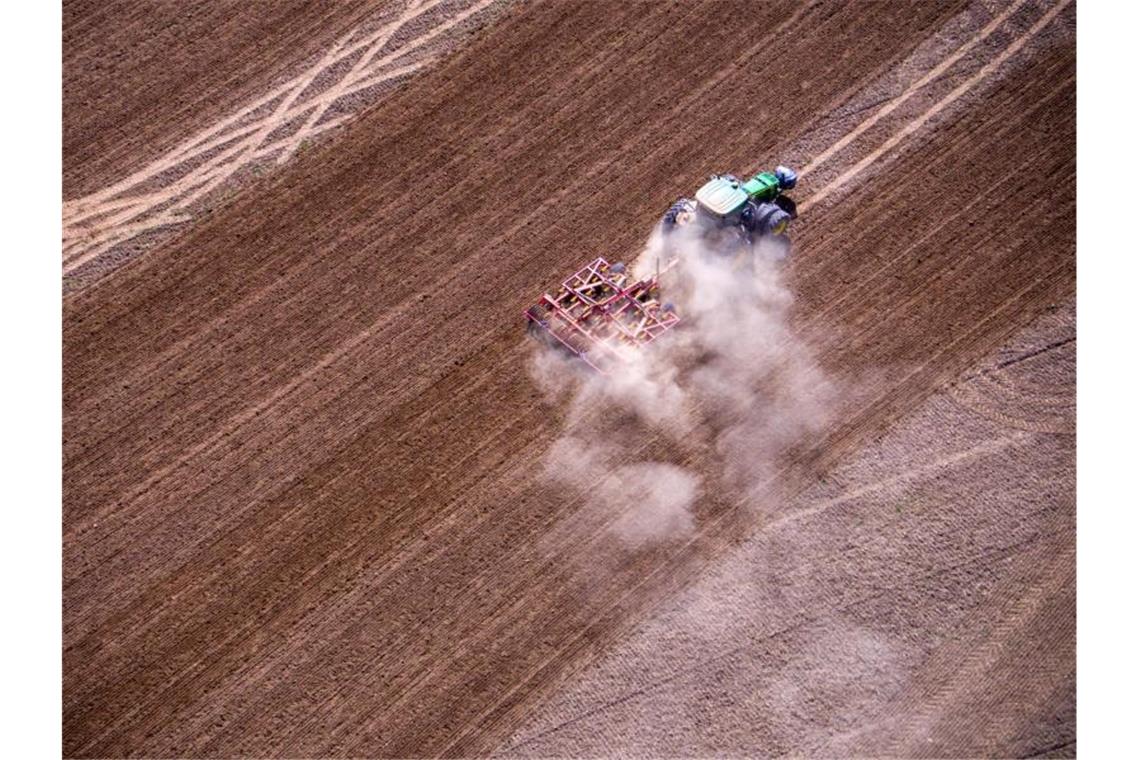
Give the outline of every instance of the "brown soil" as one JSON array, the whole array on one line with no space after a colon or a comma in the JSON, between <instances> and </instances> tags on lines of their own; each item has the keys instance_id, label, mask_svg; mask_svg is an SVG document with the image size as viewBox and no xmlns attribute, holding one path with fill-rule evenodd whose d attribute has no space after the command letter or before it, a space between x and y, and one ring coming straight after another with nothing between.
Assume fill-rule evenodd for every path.
<instances>
[{"instance_id":1,"label":"brown soil","mask_svg":"<svg viewBox=\"0 0 1140 760\"><path fill-rule=\"evenodd\" d=\"M362 19L385 5L387 0L359 3L300 0L205 0L155 3L136 0L69 0L63 4L63 107L65 115L63 129L64 198L71 198L103 188L177 143L179 138L222 117L262 92L293 65L315 56Z\"/></svg>"},{"instance_id":2,"label":"brown soil","mask_svg":"<svg viewBox=\"0 0 1140 760\"><path fill-rule=\"evenodd\" d=\"M512 738L535 709L761 523L712 493L697 514L701 541L618 557L592 571L583 546L549 529L580 514L579 503L542 480L540 460L561 423L524 371L529 353L518 314L532 296L591 256L629 256L673 197L715 169L814 155L818 141L939 30L968 10L966 4L635 4L566 2L517 6L468 48L170 242L140 257L64 302L64 750L66 755L415 755L488 753ZM833 375L859 386L826 438L809 447L786 489L808 499L813 476L825 476L917 410L939 389L979 368L1019 328L1074 293L1074 12L1070 5L1027 47L842 190L830 193L799 221L789 279L797 298L797 322ZM1041 568L1041 580L996 591L1017 622L999 634L1042 656L1020 674L1036 702L1002 714L999 702L978 700L974 721L994 716L1023 728L1046 712L1059 715L1055 736L1067 741L1069 686L1041 690L1068 672L1069 628L1041 624L1071 614L1066 560ZM797 193L805 199L924 113L1043 14L1031 3L1010 28L807 178ZM894 599L917 631L967 587L931 583ZM914 649L931 654L902 662L906 683L937 683L956 662L950 648ZM827 542L805 546L801 569L841 583L845 566ZM935 542L932 566L1001 560L972 551L968 540ZM114 174L130 160L74 159L73 183ZM1072 529L1063 522L1040 543L1054 560L1073 546ZM933 704L921 696L899 703L902 727ZM979 678L1016 671L1000 647ZM826 722L816 744L784 744L804 753L835 737ZM64 115L85 130L98 118L80 109ZM850 539L891 541L891 524ZM886 732L906 751L917 732ZM844 599L820 597L821 610L840 609ZM1016 745L993 743L986 750L1008 755ZM816 657L789 644L787 657ZM1033 577L1032 567L996 577ZM998 519L976 530L1003 531Z\"/></svg>"},{"instance_id":3,"label":"brown soil","mask_svg":"<svg viewBox=\"0 0 1140 760\"><path fill-rule=\"evenodd\" d=\"M218 108L199 108L193 119L159 99L144 125L131 124L128 113L115 112L113 119L126 125L81 142L87 147L108 139L117 155L132 155L131 147L140 144L137 155L147 157L158 143L164 146L161 154L90 193L65 199L63 217L63 266L65 295L79 290L169 239L296 154L329 137L341 125L465 43L510 5L506 0L417 0L407 3L374 3L331 43L320 36L321 52L312 56L299 47L294 52L305 57L273 57L273 44L239 52L238 59L257 69L245 79L258 83L274 83L227 111L231 98L218 97ZM123 58L103 50L88 62L89 52L80 47L69 67L107 68L101 57ZM185 86L214 90L193 65L184 73ZM163 29L163 14L146 5L137 15ZM134 24L115 43L130 49L129 36L143 34L147 24ZM140 64L149 63L148 39L139 40ZM150 140L150 131L161 129L162 141ZM138 89L137 100L145 100L146 81ZM249 96L248 88L237 88L238 96ZM178 142L167 150L165 144L176 137Z\"/></svg>"}]
</instances>

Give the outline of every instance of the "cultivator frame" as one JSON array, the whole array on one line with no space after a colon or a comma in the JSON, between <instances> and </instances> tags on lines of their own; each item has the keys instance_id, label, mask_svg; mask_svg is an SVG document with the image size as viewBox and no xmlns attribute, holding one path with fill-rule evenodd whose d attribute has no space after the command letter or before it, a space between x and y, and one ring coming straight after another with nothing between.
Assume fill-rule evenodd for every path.
<instances>
[{"instance_id":1,"label":"cultivator frame","mask_svg":"<svg viewBox=\"0 0 1140 760\"><path fill-rule=\"evenodd\" d=\"M624 344L639 347L652 342L680 322L680 317L657 300L659 283L657 276L630 282L630 275L621 267L616 268L605 259L601 256L566 279L556 295L544 294L537 303L523 312L533 329L543 329L564 347L598 371L604 373L605 357L619 357L618 345Z\"/></svg>"}]
</instances>

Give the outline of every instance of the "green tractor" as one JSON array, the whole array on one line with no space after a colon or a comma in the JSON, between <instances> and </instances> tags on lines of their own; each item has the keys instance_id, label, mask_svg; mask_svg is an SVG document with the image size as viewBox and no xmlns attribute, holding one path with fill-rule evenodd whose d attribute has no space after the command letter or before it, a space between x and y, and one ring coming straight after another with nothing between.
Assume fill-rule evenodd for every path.
<instances>
[{"instance_id":1,"label":"green tractor","mask_svg":"<svg viewBox=\"0 0 1140 760\"><path fill-rule=\"evenodd\" d=\"M726 234L730 242L751 244L763 238L772 238L786 241L787 226L796 217L795 202L784 193L793 189L797 180L796 171L780 165L774 172L761 172L745 182L730 174L714 175L697 191L695 199L683 198L675 202L662 218L663 231L668 234L680 227L696 225L701 233L716 240L723 240Z\"/></svg>"}]
</instances>

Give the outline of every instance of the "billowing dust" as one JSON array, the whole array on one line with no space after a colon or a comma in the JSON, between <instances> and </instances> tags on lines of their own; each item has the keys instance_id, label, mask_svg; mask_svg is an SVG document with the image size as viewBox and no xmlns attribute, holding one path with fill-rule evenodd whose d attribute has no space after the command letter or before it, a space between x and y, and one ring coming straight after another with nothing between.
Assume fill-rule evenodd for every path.
<instances>
[{"instance_id":1,"label":"billowing dust","mask_svg":"<svg viewBox=\"0 0 1140 760\"><path fill-rule=\"evenodd\" d=\"M794 333L789 322L794 299L782 276L783 249L772 242L717 244L683 227L666 236L657 228L632 266L635 278L661 273L661 301L672 305L683 321L652 344L624 350L597 373L560 348L536 342L530 372L550 403L565 411L563 428L545 456L545 475L556 485L574 490L588 507L605 511L607 531L630 549L688 538L698 528L697 505L703 494L718 493L745 507L760 507L775 483L787 452L822 430L832 416L837 386L824 374L808 345Z\"/></svg>"}]
</instances>

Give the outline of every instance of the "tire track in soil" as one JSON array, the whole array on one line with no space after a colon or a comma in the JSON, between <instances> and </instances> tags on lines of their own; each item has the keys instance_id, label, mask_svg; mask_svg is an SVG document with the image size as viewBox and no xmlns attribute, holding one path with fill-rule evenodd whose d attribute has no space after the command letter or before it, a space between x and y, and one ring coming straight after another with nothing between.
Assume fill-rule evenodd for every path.
<instances>
[{"instance_id":1,"label":"tire track in soil","mask_svg":"<svg viewBox=\"0 0 1140 760\"><path fill-rule=\"evenodd\" d=\"M1076 400L1071 388L1075 381L1076 365L1075 302L1065 307L1051 310L1049 317L1034 336L952 386L951 397L965 409L1000 423L1011 429L1062 435L1075 435Z\"/></svg>"},{"instance_id":2,"label":"tire track in soil","mask_svg":"<svg viewBox=\"0 0 1140 760\"><path fill-rule=\"evenodd\" d=\"M900 107L912 97L920 92L928 85L946 73L975 47L1003 25L1015 12L1025 5L1028 0L1015 0L949 55L920 77L912 82L902 93L892 98L881 108L825 150L814 156L799 172L801 178L805 177L818 167L822 165Z\"/></svg>"},{"instance_id":3,"label":"tire track in soil","mask_svg":"<svg viewBox=\"0 0 1140 760\"><path fill-rule=\"evenodd\" d=\"M917 119L909 123L899 132L823 188L816 191L800 205L805 214L813 205L822 201L849 182L896 147L904 140L915 133L980 82L984 80L1011 57L1015 55L1043 29L1071 4L1072 0L1062 0L1055 4L1028 30L1016 39L995 58L984 65L981 69L928 109Z\"/></svg>"},{"instance_id":4,"label":"tire track in soil","mask_svg":"<svg viewBox=\"0 0 1140 760\"><path fill-rule=\"evenodd\" d=\"M1069 529L1056 544L1059 548L1022 575L1014 597L996 600L1005 606L993 627L982 634L964 631L960 640L951 644L926 663L880 722L853 736L841 737L838 745L818 748L821 753L861 754L873 747L876 754L936 757L959 753L978 756L1010 754L1010 742L1020 731L1011 729L1009 717L1020 718L1029 726L1034 715L1022 716L1016 712L1037 707L1028 701L1047 679L1025 678L1051 659L1062 660L1062 666L1049 668L1049 673L1075 673L1075 549ZM1028 645L1039 658L1031 660L1021 648ZM976 718L985 709L991 717L984 722Z\"/></svg>"},{"instance_id":5,"label":"tire track in soil","mask_svg":"<svg viewBox=\"0 0 1140 760\"><path fill-rule=\"evenodd\" d=\"M372 14L389 12L379 3L262 2L202 1L162 4L125 0L68 0L63 9L64 198L72 199L100 190L174 147L189 131L206 126L278 83L282 66L312 62L334 38Z\"/></svg>"},{"instance_id":6,"label":"tire track in soil","mask_svg":"<svg viewBox=\"0 0 1140 760\"><path fill-rule=\"evenodd\" d=\"M150 164L107 187L64 203L63 268L65 279L112 249L137 237L195 219L194 208L240 172L271 158L278 166L293 156L301 144L343 124L355 115L352 111L375 101L385 84L403 79L430 64L447 49L437 44L418 60L408 58L440 36L459 28L500 0L472 0L467 4L434 0L409 0L392 20L365 21L339 37L313 65L246 106L197 133ZM405 38L407 30L426 21L429 25ZM324 118L339 105L340 115ZM394 49L388 50L393 39L398 41Z\"/></svg>"},{"instance_id":7,"label":"tire track in soil","mask_svg":"<svg viewBox=\"0 0 1140 760\"><path fill-rule=\"evenodd\" d=\"M503 734L512 714L524 703L511 694L533 701L541 696L542 688L522 695L517 684L511 692L510 679L534 671L527 661L541 665L542 646L525 635L526 630L540 630L550 641L569 640L575 644L553 670L573 668L587 650L582 639L565 639L597 617L590 612L607 609L603 604L631 578L665 562L664 556L641 557L599 590L597 599L576 600L564 590L567 579L546 569L548 566L530 564L535 559L527 542L533 541L535 531L567 507L531 480L521 487L530 498L524 505L499 502L494 486L502 476L486 466L472 475L488 479L483 490L468 495L467 502L457 502L455 510L441 515L430 504L441 496L444 504L462 494L463 483L432 482L430 489L438 495L392 505L396 510L363 534L370 540L343 540L367 527L356 507L381 497L377 491L401 467L408 483L432 481L432 462L441 463L481 438L478 424L470 439L462 434L436 455L419 442L412 460L392 449L383 426L412 434L414 428L405 427L423 416L437 432L454 431L448 421L474 421L470 413L478 408L488 408L487 391L494 387L497 396L489 408L525 408L531 426L515 432L523 444L541 440L554 429L540 410L527 400L526 382L514 381L505 387L500 379L482 388L471 383L478 375L469 375L465 364L497 379L512 372L509 360L517 358L517 338L506 326L516 311L511 303L499 305L507 292L524 298L527 288L577 260L579 250L607 238L619 245L632 242L635 234L599 220L585 227L570 227L569 220L591 218L582 212L590 207L614 210L614 218L641 218L656 199L633 198L612 185L618 167L605 159L582 168L561 158L580 147L574 139L564 148L541 141L559 135L559 123L575 113L565 100L552 109L550 99L565 97L565 89L550 90L539 108L555 118L538 136L530 128L521 136L507 132L495 158L501 158L503 150L514 151L531 146L539 167L563 166L563 172L583 179L576 189L591 188L592 192L560 209L562 215L546 220L553 223L540 232L531 231L524 223L502 236L502 245L472 250L464 258L474 267L482 255L488 262L499 260L505 247L507 250L523 248L557 252L551 261L534 257L512 262L516 267L493 286L483 286L463 296L462 306L453 312L445 299L427 299L425 318L414 317L413 325L404 323L381 336L386 345L396 339L430 344L399 367L392 366L382 356L359 350L340 359L340 371L349 370L347 378L328 377L324 388L317 388L293 402L298 411L286 414L306 414L293 422L295 446L338 415L337 410L351 411L355 426L326 453L308 461L305 456L290 462L287 455L281 472L295 471L289 490L267 493L263 503L254 502L249 512L212 544L201 544L198 560L136 577L136 589L195 588L196 565L207 557L217 557L241 585L218 587L208 581L193 595L165 601L160 595L148 599L133 594L113 605L138 615L129 630L142 636L135 643L145 645L133 651L145 653L139 662L125 658L130 645L109 643L104 633L119 629L119 612L91 618L92 627L82 636L89 655L82 667L86 675L75 681L77 655L64 653L69 666L68 707L64 709L69 747L82 745L109 753L131 747L173 748L175 752L207 742L223 753L277 751L320 754L334 744L318 745L323 737L332 738L341 752L441 752L449 741L477 741L482 747ZM135 262L118 277L66 305L72 356L82 346L85 360L78 366L103 369L101 354L114 355L116 343L125 347L126 362L114 366L127 373L145 364L153 354L147 344L173 346L188 333L184 326L206 324L223 312L220 310L257 302L249 297L271 281L259 270L291 259L296 263L287 269L292 277L305 276L287 283L305 282L285 303L298 310L289 317L294 324L305 324L307 305L334 303L328 298L346 283L368 282L346 297L357 310L397 282L393 277L368 278L379 270L366 256L350 254L340 261L303 256L309 234L293 238L293 248L278 246L278 250L254 260L244 259L235 270L212 282L198 274L210 271L210 259L217 251L194 252L188 243L174 248L191 255L162 272L158 261ZM699 170L704 135L714 129L723 130L727 106L716 107L724 93L716 90L741 89L742 83L732 77L720 77L706 96L711 102L697 102L708 114L694 121L692 135L673 136L673 142L647 139L655 131L643 132L640 137L622 137L621 124L603 108L600 120L587 110L586 117L610 129L608 138L605 132L598 141L596 130L590 136L599 152L621 149L620 155L627 155L630 149L649 146L659 152L669 146L672 158L664 167L645 160L625 164L639 187L668 186L667 175L689 164ZM292 212L305 211L305 202L290 198L290 184L301 177L348 189L349 201L341 210L339 223L353 230L359 224L359 233L336 240L335 247L351 251L352 236L362 239L377 226L367 223L353 203L365 203L372 193L353 190L363 186L373 191L369 172L359 172L366 163L345 162L356 170L352 175L337 167L327 171L323 180L306 172L319 158L335 158L329 149L308 161L297 159L304 166L286 167L281 178L261 189L256 203L242 201L199 230L200 241L223 240L228 225L239 223L257 205L262 214L275 203L291 205ZM248 715L266 715L266 705L275 704L271 718L254 730L251 726L222 726L204 734L182 734L172 716L203 709L203 722L212 708L199 695L215 692L226 684L244 700ZM504 22L483 43L491 51L499 44L516 65L502 76L507 92L525 91L526 55L516 57L505 40L525 39L531 29L580 14L579 9L537 9ZM314 328L292 340L302 355L295 367L310 366L315 347L326 353L343 342L343 336L357 334L373 322L380 312L373 307L341 324L347 309L324 309L324 314L315 313ZM858 86L859 77L874 69L875 59L869 53L864 62L872 65L861 70L849 61L844 66L847 78L836 78L834 70L813 65L827 36L803 35L802 40L790 41L787 65L795 74L813 73L833 88L814 101L829 103L845 89ZM241 663L264 660L266 640L293 641L306 647L306 656L271 689L260 689L257 681L227 681L227 672L240 672ZM986 227L973 234L989 234L1014 246L1006 253L1005 265L1028 275L1029 287L1007 294L1006 311L1011 307L1022 307L1053 287L1048 280L1054 260L1022 256L1017 253L1024 245L1014 234ZM640 60L635 52L622 74L622 84L651 72L655 79L675 77L683 70L687 75L694 70L683 63L676 68L661 65L664 53L674 42L667 32L677 32L666 25L656 44L642 47ZM368 382L379 388L402 378L401 373L429 370L429 382L392 397L391 411L406 410L387 422L369 410L375 407L361 388ZM654 98L634 89L632 99L608 101L602 95L607 90L617 95L614 80L596 76L586 87L597 103L623 102L625 112L620 112L623 121L631 111L641 113L640 123L653 122ZM322 627L312 611L322 609L323 595L360 601L368 600L357 612L353 625ZM397 573L389 577L394 587L377 587L359 581L359 571L378 564L389 564L394 551L403 564L419 554L416 578ZM452 726L449 716L491 714L478 711L484 692L507 695L497 703L503 705L478 739L470 730ZM211 407L191 404L178 413L188 422L178 422L184 430L165 426L171 444L165 457L178 457L199 426L188 421L210 419L202 413ZM518 196L487 218L474 216L492 229L498 220L510 217L518 207L532 206L535 193L520 192L515 183L481 181L487 192L512 192ZM103 735L97 743L90 734L85 741L77 733L113 718L122 704L138 704L140 695L152 695L144 721L140 712L116 725L115 733ZM100 575L100 565L75 573L74 552L69 553L70 578L92 577L85 581L84 594L69 597L72 603L79 601L91 612L100 609L99 586L108 579ZM461 68L488 68L474 53L424 80L456 87L453 78L474 87L485 81ZM637 601L589 630L589 646L601 646L622 630L622 617L635 618L648 603ZM962 353L954 354L954 363L965 362L1002 330L991 322L983 322L980 330L948 344ZM687 34L688 38L707 39L708 51L730 41L720 38L736 31L715 17L718 7L698 8L687 19L702 19L709 31L704 36ZM219 506L247 503L248 487L240 487L240 470L225 485L203 482L203 498L218 499ZM168 283L181 280L180 311L163 318L161 309L144 308L141 317L132 303L165 293ZM412 550L403 537L409 538L424 527L439 537L449 536L447 545L461 547L454 555L431 554L431 549ZM139 524L125 535L136 539L160 532L165 508L151 497L146 503L134 505L133 512L148 515L144 534ZM393 115L407 120L402 107L421 114L433 113L432 108L395 98L365 118L379 127ZM269 555L219 553L220 547L258 547L265 527L272 526L287 539L269 548ZM882 22L848 10L827 9L831 14L824 22L867 28L870 36ZM279 340L253 360L239 358L233 370L227 362L220 365L226 374L238 370L244 360L253 371L262 362L261 356L277 359L291 354L288 340ZM436 263L450 260L439 247L417 246L404 233L404 247L417 250L428 264L407 271L431 272ZM112 409L129 410L119 398L127 399L105 391L107 377L89 373L71 375L89 387L102 390ZM245 330L243 341L250 341L259 333L248 328L251 323L268 336L277 332L261 311L245 311L246 323L235 329ZM91 475L103 475L107 463L100 452L81 445L74 450ZM406 156L416 156L418 162L436 160L451 148L446 142L436 149L416 150L415 139L402 136ZM377 699L379 704L393 704L391 697L416 697L397 714L361 711L361 706ZM910 375L908 395L919 395L939 375L938 367ZM347 130L337 148L351 154L354 147L374 142L361 128ZM214 640L209 632L216 621L227 620L236 623L221 646L204 659ZM900 175L897 181L930 202L929 185L920 174ZM135 424L138 430L149 429L175 411L156 406ZM846 203L831 207L817 222L824 227L836 225L852 210ZM396 457L373 475L360 471L358 462L376 461L376 452L387 451ZM77 307L114 304L107 322L100 314L84 325ZM850 247L837 246L829 252L833 267L841 269L854 254ZM175 699L163 698L169 680L157 678L162 673L192 675L182 678ZM465 355L447 367L438 366L431 352L450 358L450 347L466 346ZM757 151L747 136L725 141L727 150L743 153ZM219 464L235 463L243 450L242 438L234 439L233 454L219 454ZM1035 218L1008 227L1031 237L1041 220ZM544 611L559 609L562 619L546 622L545 629L528 627L544 616ZM897 335L893 344L880 345L878 352L907 352L908 343ZM441 338L427 329L443 317L461 322L445 329ZM881 407L866 412L861 428L881 424ZM515 456L514 444L484 453L492 459ZM257 233L288 239L292 232L288 225L275 232L268 225ZM451 391L468 387L472 402L455 399L456 406L450 406ZM91 484L79 491L69 489L70 523L80 514L75 512L75 493L90 492ZM291 727L299 724L277 716L308 715L308 723L294 733ZM681 579L694 568L690 562L675 562L674 575ZM109 496L115 489L129 488L134 476L126 472L118 483L105 491ZM82 537L86 549L98 549L97 532ZM392 213L397 204L369 207L370 214ZM392 692L387 699L367 685L388 684ZM413 222L412 234L424 235L432 225ZM243 395L250 400L258 399L266 391L256 386ZM87 410L87 420L96 421L106 413L93 407ZM466 230L449 242L458 250L463 250ZM130 428L121 428L120 441L138 440ZM369 609L392 611L381 620L368 617ZM459 155L457 161L467 162L486 148ZM297 376L286 366L276 384ZM830 355L835 362L851 355L832 348ZM976 276L986 283L999 274L990 270ZM417 692L405 689L408 675L419 684ZM150 325L141 319L150 311L161 318ZM318 508L322 500L335 499L330 512ZM795 8L779 8L771 13L786 18ZM238 332L223 337L222 344L234 345ZM1016 102L1020 96L1005 89L1001 97ZM803 116L793 108L787 116L789 124ZM947 167L950 173L963 170L964 160ZM474 107L474 98L459 105L455 112ZM161 378L141 375L143 383L165 382ZM484 514L474 526L462 516ZM452 667L444 672L428 663L451 663ZM89 504L105 503L106 497L85 497ZM81 337L86 332L101 337L91 344ZM230 400L226 386L211 392ZM494 523L497 531L477 532L482 526ZM328 559L341 555L353 568ZM187 368L205 357L187 356ZM173 333L165 333L161 322L173 323ZM369 641L399 645L377 649ZM174 250L155 251L160 256L173 258ZM957 329L943 317L933 323ZM496 641L504 648L497 653L487 645ZM806 110L816 106L802 98L799 105ZM464 335L464 330L478 324L484 328ZM894 56L905 36L895 37ZM473 580L480 586L471 594L467 584ZM272 445L260 456L275 457ZM84 694L76 695L74 686L84 684ZM936 247L946 244L935 234L933 244ZM259 435L272 435L272 422ZM943 254L933 271L947 264ZM209 670L202 670L195 662L209 662ZM988 303L1004 288L993 288ZM266 212L270 225L281 220ZM267 586L258 579L280 578ZM1039 168L1040 173L1052 167L1048 160ZM232 408L241 408L244 398L237 398ZM308 619L312 626L304 629L296 627ZM404 261L385 261L398 269ZM362 689L373 695L361 702ZM583 89L579 79L569 89ZM938 333L928 328L914 335ZM113 682L105 678L114 672L119 676ZM912 283L925 269L910 275ZM268 301L262 307L280 303L279 299ZM501 512L506 510L516 517L513 521ZM637 25L628 28L635 40ZM963 154L977 157L978 148ZM857 309L838 316L864 313ZM488 557L496 558L494 566L488 565ZM885 241L889 250L897 241ZM158 397L179 400L173 394ZM408 175L421 174L419 166ZM310 195L320 190L307 186ZM815 248L817 256L828 249ZM620 42L624 35L611 33ZM808 13L822 13L813 6ZM498 102L510 102L509 94ZM485 94L477 99L489 103ZM119 662L117 671L108 667ZM337 391L348 391L345 399ZM298 588L300 596L288 592Z\"/></svg>"}]
</instances>

